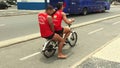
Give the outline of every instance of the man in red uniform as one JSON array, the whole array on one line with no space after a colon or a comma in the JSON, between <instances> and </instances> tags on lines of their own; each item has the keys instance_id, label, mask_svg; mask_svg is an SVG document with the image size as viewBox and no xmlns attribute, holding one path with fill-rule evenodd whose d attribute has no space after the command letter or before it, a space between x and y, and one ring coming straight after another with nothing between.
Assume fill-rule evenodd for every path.
<instances>
[{"instance_id":1,"label":"man in red uniform","mask_svg":"<svg viewBox=\"0 0 120 68\"><path fill-rule=\"evenodd\" d=\"M53 14L53 18L55 30L56 33L60 35L65 34L64 39L65 40L66 40L70 33L70 29L65 27L63 28L61 24L62 23L62 19L66 24L70 24L75 21L73 20L75 19L68 20L65 13L63 12L64 6L64 4L60 2L60 3L57 4L57 9L55 13Z\"/></svg>"},{"instance_id":2,"label":"man in red uniform","mask_svg":"<svg viewBox=\"0 0 120 68\"><path fill-rule=\"evenodd\" d=\"M64 45L64 39L56 33L54 33L54 27L52 19L51 14L53 14L54 11L52 6L48 6L46 9L45 13L39 13L38 16L39 25L40 29L41 37L48 39L51 39L59 42L58 49L58 58L62 58L63 59L67 57L67 56L62 53L63 43Z\"/></svg>"}]
</instances>

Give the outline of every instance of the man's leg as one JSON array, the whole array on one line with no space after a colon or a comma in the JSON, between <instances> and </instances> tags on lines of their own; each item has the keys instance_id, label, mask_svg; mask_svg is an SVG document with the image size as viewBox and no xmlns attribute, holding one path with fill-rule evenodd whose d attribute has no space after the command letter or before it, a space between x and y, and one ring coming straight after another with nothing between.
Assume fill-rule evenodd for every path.
<instances>
[{"instance_id":1,"label":"man's leg","mask_svg":"<svg viewBox=\"0 0 120 68\"><path fill-rule=\"evenodd\" d=\"M58 41L59 42L58 49L58 58L63 58L63 59L67 57L67 56L62 53L62 50L64 42L65 42L63 38L57 34L55 33L54 37L53 35L53 40Z\"/></svg>"},{"instance_id":2,"label":"man's leg","mask_svg":"<svg viewBox=\"0 0 120 68\"><path fill-rule=\"evenodd\" d=\"M65 34L64 38L65 42L66 40L70 34L71 30L70 32L70 28L64 28L63 34Z\"/></svg>"}]
</instances>

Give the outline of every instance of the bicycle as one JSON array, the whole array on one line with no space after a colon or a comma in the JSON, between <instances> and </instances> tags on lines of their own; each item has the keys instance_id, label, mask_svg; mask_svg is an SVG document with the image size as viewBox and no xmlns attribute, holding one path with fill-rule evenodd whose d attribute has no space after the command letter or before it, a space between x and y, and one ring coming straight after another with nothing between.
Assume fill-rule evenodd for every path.
<instances>
[{"instance_id":1,"label":"bicycle","mask_svg":"<svg viewBox=\"0 0 120 68\"><path fill-rule=\"evenodd\" d=\"M58 45L58 42L51 40L47 40L47 42L45 42L45 44L43 46L42 52L45 57L48 58L52 57L55 53ZM71 29L71 25L68 25L71 31L70 35L69 36L66 41L66 43L67 43L72 47L74 47L76 45L77 39L77 33Z\"/></svg>"}]
</instances>

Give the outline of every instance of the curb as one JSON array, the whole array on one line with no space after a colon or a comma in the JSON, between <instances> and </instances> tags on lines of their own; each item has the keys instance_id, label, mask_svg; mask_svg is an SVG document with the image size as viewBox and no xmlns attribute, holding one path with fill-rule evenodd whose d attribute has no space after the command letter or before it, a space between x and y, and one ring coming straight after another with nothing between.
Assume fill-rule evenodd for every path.
<instances>
[{"instance_id":1,"label":"curb","mask_svg":"<svg viewBox=\"0 0 120 68\"><path fill-rule=\"evenodd\" d=\"M35 39L40 38L40 33L35 33L37 34L32 34L20 37L7 40L3 41L0 42L0 48L5 47L19 43L20 43L31 40Z\"/></svg>"},{"instance_id":2,"label":"curb","mask_svg":"<svg viewBox=\"0 0 120 68\"><path fill-rule=\"evenodd\" d=\"M37 34L31 34L29 35L16 38L3 41L0 42L0 48L9 46L15 44L21 43L26 41L33 40L39 38L40 38L40 33L35 33ZM95 23L109 19L116 18L116 17L120 17L120 14L119 14L117 15L116 15L108 17L102 18L95 20L87 22L85 22L78 24L73 25L71 28L74 28L72 29L84 26Z\"/></svg>"}]
</instances>

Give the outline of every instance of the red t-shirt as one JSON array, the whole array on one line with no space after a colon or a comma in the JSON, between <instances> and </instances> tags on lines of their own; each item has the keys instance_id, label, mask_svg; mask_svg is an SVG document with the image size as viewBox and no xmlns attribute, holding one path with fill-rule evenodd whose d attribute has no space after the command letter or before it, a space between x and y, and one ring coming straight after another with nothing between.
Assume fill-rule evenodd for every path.
<instances>
[{"instance_id":1,"label":"red t-shirt","mask_svg":"<svg viewBox=\"0 0 120 68\"><path fill-rule=\"evenodd\" d=\"M62 10L58 10L53 16L53 20L55 31L57 31L62 30L62 26L61 25L63 17L62 18L62 13L63 11Z\"/></svg>"},{"instance_id":2,"label":"red t-shirt","mask_svg":"<svg viewBox=\"0 0 120 68\"><path fill-rule=\"evenodd\" d=\"M40 29L41 37L47 37L53 34L52 30L51 30L47 19L48 15L49 14L43 13L39 13L38 16L39 25Z\"/></svg>"}]
</instances>

